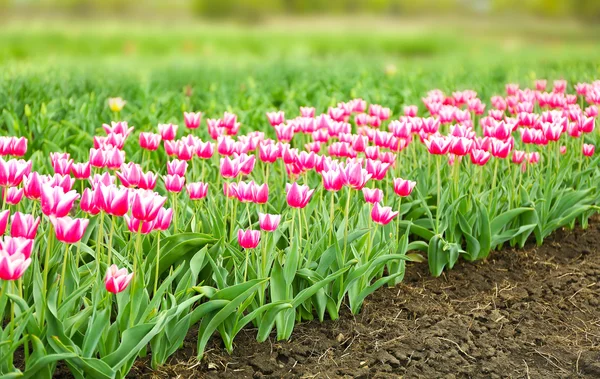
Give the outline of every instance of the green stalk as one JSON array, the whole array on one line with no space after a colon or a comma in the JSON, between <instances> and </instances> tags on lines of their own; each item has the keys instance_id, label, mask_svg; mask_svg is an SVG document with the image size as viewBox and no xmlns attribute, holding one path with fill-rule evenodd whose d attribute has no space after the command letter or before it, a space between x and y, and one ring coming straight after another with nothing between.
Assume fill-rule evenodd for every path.
<instances>
[{"instance_id":1,"label":"green stalk","mask_svg":"<svg viewBox=\"0 0 600 379\"><path fill-rule=\"evenodd\" d=\"M112 249L113 237L115 225L115 217L111 215L111 225L109 237L109 242L107 248L108 248L108 252L107 267L110 267L111 263Z\"/></svg>"},{"instance_id":2,"label":"green stalk","mask_svg":"<svg viewBox=\"0 0 600 379\"><path fill-rule=\"evenodd\" d=\"M492 185L488 202L488 204L492 205L492 199L496 188L497 178L497 174L499 163L499 158L495 157L494 168L492 181ZM495 206L493 206L491 214L494 215L495 213Z\"/></svg>"},{"instance_id":3,"label":"green stalk","mask_svg":"<svg viewBox=\"0 0 600 379\"><path fill-rule=\"evenodd\" d=\"M155 274L154 289L153 294L155 295L157 291L158 283L159 272L160 252L160 242L161 234L159 230L157 237L157 252L155 260Z\"/></svg>"},{"instance_id":4,"label":"green stalk","mask_svg":"<svg viewBox=\"0 0 600 379\"><path fill-rule=\"evenodd\" d=\"M143 221L140 222L137 235L135 252L134 253L134 261L133 270L134 276L131 284L130 301L132 306L130 309L130 327L133 327L134 319L133 300L134 302L133 296L135 295L135 291L137 280L138 274L137 270L139 253L141 249L141 237L142 233L141 233L143 225Z\"/></svg>"},{"instance_id":5,"label":"green stalk","mask_svg":"<svg viewBox=\"0 0 600 379\"><path fill-rule=\"evenodd\" d=\"M439 234L439 225L441 197L441 171L440 164L441 156L437 156L436 159L437 182L437 193L436 220L436 234Z\"/></svg>"},{"instance_id":6,"label":"green stalk","mask_svg":"<svg viewBox=\"0 0 600 379\"><path fill-rule=\"evenodd\" d=\"M174 230L174 234L176 234L178 233L177 229L178 221L177 197L175 192L172 193L173 213L173 218Z\"/></svg>"},{"instance_id":7,"label":"green stalk","mask_svg":"<svg viewBox=\"0 0 600 379\"><path fill-rule=\"evenodd\" d=\"M329 244L330 246L333 242L332 243L332 238L334 227L334 207L335 193L332 191L330 194L331 198L330 203L329 216L330 220L329 239Z\"/></svg>"},{"instance_id":8,"label":"green stalk","mask_svg":"<svg viewBox=\"0 0 600 379\"><path fill-rule=\"evenodd\" d=\"M352 193L352 189L348 186L348 191L346 203L345 208L345 218L344 239L344 247L342 257L342 263L345 264L346 258L348 239L347 237L348 235L349 211L351 195Z\"/></svg>"},{"instance_id":9,"label":"green stalk","mask_svg":"<svg viewBox=\"0 0 600 379\"><path fill-rule=\"evenodd\" d=\"M57 305L60 306L64 289L64 284L66 273L67 260L69 249L69 244L65 243L65 249L61 274L60 281Z\"/></svg>"},{"instance_id":10,"label":"green stalk","mask_svg":"<svg viewBox=\"0 0 600 379\"><path fill-rule=\"evenodd\" d=\"M49 272L50 256L51 248L53 240L52 237L52 224L49 222L48 227L47 247L44 262L43 286L42 287L44 300L47 302L47 298L48 288L47 289ZM40 319L41 320L40 325L44 325L45 315L45 307L42 307Z\"/></svg>"}]
</instances>

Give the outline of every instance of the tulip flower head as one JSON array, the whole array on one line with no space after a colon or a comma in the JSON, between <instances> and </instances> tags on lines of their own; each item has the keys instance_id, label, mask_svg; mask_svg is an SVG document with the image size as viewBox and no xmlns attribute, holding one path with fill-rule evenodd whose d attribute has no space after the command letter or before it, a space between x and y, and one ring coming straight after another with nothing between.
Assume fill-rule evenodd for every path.
<instances>
[{"instance_id":1,"label":"tulip flower head","mask_svg":"<svg viewBox=\"0 0 600 379\"><path fill-rule=\"evenodd\" d=\"M0 279L7 281L13 281L18 279L22 276L25 271L29 266L31 262L31 258L26 257L23 253L17 253L13 255L9 254L9 252L4 249L0 248Z\"/></svg>"},{"instance_id":2,"label":"tulip flower head","mask_svg":"<svg viewBox=\"0 0 600 379\"><path fill-rule=\"evenodd\" d=\"M158 213L153 225L153 230L163 231L167 231L170 226L172 221L173 215L173 209L169 208L161 208Z\"/></svg>"},{"instance_id":3,"label":"tulip flower head","mask_svg":"<svg viewBox=\"0 0 600 379\"><path fill-rule=\"evenodd\" d=\"M409 196L412 192L416 184L416 182L408 180L405 180L401 178L398 178L394 179L394 191L398 196L405 197Z\"/></svg>"},{"instance_id":4,"label":"tulip flower head","mask_svg":"<svg viewBox=\"0 0 600 379\"><path fill-rule=\"evenodd\" d=\"M67 216L71 210L75 201L81 196L75 191L71 191L65 192L62 187L52 187L47 184L42 185L41 204L41 208L43 213L47 216L53 216L59 218Z\"/></svg>"},{"instance_id":5,"label":"tulip flower head","mask_svg":"<svg viewBox=\"0 0 600 379\"><path fill-rule=\"evenodd\" d=\"M385 225L389 223L392 219L396 217L399 213L398 211L393 212L391 207L380 206L379 202L374 204L371 214L372 220L376 223L381 225Z\"/></svg>"},{"instance_id":6,"label":"tulip flower head","mask_svg":"<svg viewBox=\"0 0 600 379\"><path fill-rule=\"evenodd\" d=\"M299 185L295 182L292 184L286 183L286 192L287 194L286 199L289 206L295 208L303 208L307 205L310 200L311 196L313 195L314 189L309 189L309 187L305 185Z\"/></svg>"},{"instance_id":7,"label":"tulip flower head","mask_svg":"<svg viewBox=\"0 0 600 379\"><path fill-rule=\"evenodd\" d=\"M257 247L259 243L260 239L260 232L256 230L245 230L239 229L237 234L238 238L238 242L241 247L245 249L252 249Z\"/></svg>"},{"instance_id":8,"label":"tulip flower head","mask_svg":"<svg viewBox=\"0 0 600 379\"><path fill-rule=\"evenodd\" d=\"M114 294L119 293L126 289L130 282L134 274L132 273L129 274L126 268L119 269L114 263L108 269L104 280L106 290Z\"/></svg>"},{"instance_id":9,"label":"tulip flower head","mask_svg":"<svg viewBox=\"0 0 600 379\"><path fill-rule=\"evenodd\" d=\"M137 190L134 194L131 208L133 217L140 220L147 222L153 221L166 201L168 199L150 190Z\"/></svg>"},{"instance_id":10,"label":"tulip flower head","mask_svg":"<svg viewBox=\"0 0 600 379\"><path fill-rule=\"evenodd\" d=\"M365 202L373 204L378 203L383 199L383 191L380 189L376 188L370 189L365 187L362 190L364 196Z\"/></svg>"},{"instance_id":11,"label":"tulip flower head","mask_svg":"<svg viewBox=\"0 0 600 379\"><path fill-rule=\"evenodd\" d=\"M4 234L7 228L8 222L8 220L10 216L10 210L6 210L1 212L0 213L0 236Z\"/></svg>"},{"instance_id":12,"label":"tulip flower head","mask_svg":"<svg viewBox=\"0 0 600 379\"><path fill-rule=\"evenodd\" d=\"M266 214L260 213L259 214L259 223L261 230L269 232L271 232L275 231L278 227L280 223L281 217L281 215Z\"/></svg>"},{"instance_id":13,"label":"tulip flower head","mask_svg":"<svg viewBox=\"0 0 600 379\"><path fill-rule=\"evenodd\" d=\"M184 118L185 126L190 129L197 129L200 125L202 116L202 112L184 112Z\"/></svg>"},{"instance_id":14,"label":"tulip flower head","mask_svg":"<svg viewBox=\"0 0 600 379\"><path fill-rule=\"evenodd\" d=\"M186 189L190 198L190 200L200 200L206 197L207 196L208 188L208 183L196 182L198 183L189 183L186 185Z\"/></svg>"},{"instance_id":15,"label":"tulip flower head","mask_svg":"<svg viewBox=\"0 0 600 379\"><path fill-rule=\"evenodd\" d=\"M109 108L114 112L120 112L126 104L126 101L124 100L120 97L116 97L112 98L108 99Z\"/></svg>"},{"instance_id":16,"label":"tulip flower head","mask_svg":"<svg viewBox=\"0 0 600 379\"><path fill-rule=\"evenodd\" d=\"M57 240L69 244L73 244L80 241L89 223L89 219L65 217L59 218L51 217L50 219L54 227L56 235Z\"/></svg>"},{"instance_id":17,"label":"tulip flower head","mask_svg":"<svg viewBox=\"0 0 600 379\"><path fill-rule=\"evenodd\" d=\"M594 155L595 150L595 146L591 144L584 144L582 150L583 155L587 157L590 157Z\"/></svg>"}]
</instances>

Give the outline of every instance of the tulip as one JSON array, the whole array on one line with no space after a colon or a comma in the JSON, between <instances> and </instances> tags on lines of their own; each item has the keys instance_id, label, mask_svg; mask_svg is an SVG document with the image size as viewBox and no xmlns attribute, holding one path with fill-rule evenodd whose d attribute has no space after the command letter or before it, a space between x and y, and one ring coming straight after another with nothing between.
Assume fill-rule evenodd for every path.
<instances>
[{"instance_id":1,"label":"tulip","mask_svg":"<svg viewBox=\"0 0 600 379\"><path fill-rule=\"evenodd\" d=\"M288 124L282 123L283 124L275 125L274 127L278 141L284 142L288 142L292 140L294 135L294 129L292 124Z\"/></svg>"},{"instance_id":2,"label":"tulip","mask_svg":"<svg viewBox=\"0 0 600 379\"><path fill-rule=\"evenodd\" d=\"M8 187L8 188L2 190L7 192L4 194L6 203L10 205L16 205L22 200L24 193L24 192L23 188L12 187Z\"/></svg>"},{"instance_id":3,"label":"tulip","mask_svg":"<svg viewBox=\"0 0 600 379\"><path fill-rule=\"evenodd\" d=\"M160 134L156 134L149 132L142 132L139 136L139 143L141 148L151 151L157 150L160 144L162 138Z\"/></svg>"},{"instance_id":4,"label":"tulip","mask_svg":"<svg viewBox=\"0 0 600 379\"><path fill-rule=\"evenodd\" d=\"M65 192L62 187L52 187L47 184L42 185L41 202L41 208L43 213L47 216L53 216L59 218L67 216L71 210L75 201L81 196L75 191L71 191Z\"/></svg>"},{"instance_id":5,"label":"tulip","mask_svg":"<svg viewBox=\"0 0 600 379\"><path fill-rule=\"evenodd\" d=\"M315 114L315 108L313 107L307 107L301 106L300 109L300 113L302 117L309 117L313 118Z\"/></svg>"},{"instance_id":6,"label":"tulip","mask_svg":"<svg viewBox=\"0 0 600 379\"><path fill-rule=\"evenodd\" d=\"M104 174L94 174L94 176L89 179L90 183L93 189L99 185L110 186L114 184L115 183L115 179L110 173L106 172L102 173Z\"/></svg>"},{"instance_id":7,"label":"tulip","mask_svg":"<svg viewBox=\"0 0 600 379\"><path fill-rule=\"evenodd\" d=\"M119 169L123 165L125 158L125 152L120 150L116 148L105 148L103 152L105 157L105 166L110 169L114 170Z\"/></svg>"},{"instance_id":8,"label":"tulip","mask_svg":"<svg viewBox=\"0 0 600 379\"><path fill-rule=\"evenodd\" d=\"M41 193L43 182L42 176L35 172L31 172L30 174L24 177L23 182L23 187L25 196L29 199L41 199Z\"/></svg>"},{"instance_id":9,"label":"tulip","mask_svg":"<svg viewBox=\"0 0 600 379\"><path fill-rule=\"evenodd\" d=\"M372 220L376 223L381 225L385 225L389 223L392 219L398 215L399 211L393 212L391 207L380 206L379 202L374 204L371 214Z\"/></svg>"},{"instance_id":10,"label":"tulip","mask_svg":"<svg viewBox=\"0 0 600 379\"><path fill-rule=\"evenodd\" d=\"M8 222L8 220L10 216L10 210L6 210L1 212L0 213L0 236L4 234L7 228Z\"/></svg>"},{"instance_id":11,"label":"tulip","mask_svg":"<svg viewBox=\"0 0 600 379\"><path fill-rule=\"evenodd\" d=\"M142 173L141 166L130 161L127 165L122 165L120 171L115 172L116 175L120 180L123 186L128 187L137 187L140 181Z\"/></svg>"},{"instance_id":12,"label":"tulip","mask_svg":"<svg viewBox=\"0 0 600 379\"><path fill-rule=\"evenodd\" d=\"M140 233L144 235L148 234L154 230L154 226L155 220L148 221L144 221L134 217L130 217L126 214L124 217L126 224L128 228L131 233Z\"/></svg>"},{"instance_id":13,"label":"tulip","mask_svg":"<svg viewBox=\"0 0 600 379\"><path fill-rule=\"evenodd\" d=\"M253 230L245 230L239 229L237 234L238 238L238 242L241 247L245 249L252 249L257 247L259 243L260 239L260 232Z\"/></svg>"},{"instance_id":14,"label":"tulip","mask_svg":"<svg viewBox=\"0 0 600 379\"><path fill-rule=\"evenodd\" d=\"M6 250L0 249L0 279L7 281L11 281L19 279L25 271L29 266L31 262L31 258L27 258L24 254L18 253L19 254L10 255Z\"/></svg>"},{"instance_id":15,"label":"tulip","mask_svg":"<svg viewBox=\"0 0 600 379\"><path fill-rule=\"evenodd\" d=\"M173 209L170 208L166 209L161 207L154 221L153 226L153 230L163 231L167 231L170 226L172 221L173 215Z\"/></svg>"},{"instance_id":16,"label":"tulip","mask_svg":"<svg viewBox=\"0 0 600 379\"><path fill-rule=\"evenodd\" d=\"M111 125L105 124L101 125L105 131L107 135L113 134L117 134L122 136L126 138L129 134L133 131L134 127L129 127L127 122L125 121L121 121L117 122L111 122Z\"/></svg>"},{"instance_id":17,"label":"tulip","mask_svg":"<svg viewBox=\"0 0 600 379\"><path fill-rule=\"evenodd\" d=\"M282 124L285 120L284 113L283 111L279 111L277 112L267 112L266 114L271 126L274 126Z\"/></svg>"},{"instance_id":18,"label":"tulip","mask_svg":"<svg viewBox=\"0 0 600 379\"><path fill-rule=\"evenodd\" d=\"M209 159L213 156L214 152L214 144L211 142L205 142L199 141L196 145L196 153L199 158L204 159Z\"/></svg>"},{"instance_id":19,"label":"tulip","mask_svg":"<svg viewBox=\"0 0 600 379\"><path fill-rule=\"evenodd\" d=\"M181 176L174 174L176 175L168 175L164 177L165 187L168 192L175 193L179 193L183 189L185 182L185 177Z\"/></svg>"},{"instance_id":20,"label":"tulip","mask_svg":"<svg viewBox=\"0 0 600 379\"><path fill-rule=\"evenodd\" d=\"M237 198L237 183L230 183L224 182L223 185L223 189L224 195L228 198Z\"/></svg>"},{"instance_id":21,"label":"tulip","mask_svg":"<svg viewBox=\"0 0 600 379\"><path fill-rule=\"evenodd\" d=\"M281 215L264 214L259 212L259 225L262 231L272 232L275 231L278 227L280 223L281 217Z\"/></svg>"},{"instance_id":22,"label":"tulip","mask_svg":"<svg viewBox=\"0 0 600 379\"><path fill-rule=\"evenodd\" d=\"M294 208L304 208L308 203L315 189L309 189L309 187L305 185L299 185L295 182L292 184L286 183L286 198L288 205Z\"/></svg>"},{"instance_id":23,"label":"tulip","mask_svg":"<svg viewBox=\"0 0 600 379\"><path fill-rule=\"evenodd\" d=\"M191 201L192 200L199 200L204 198L207 196L208 188L208 183L196 182L198 183L189 183L186 185L186 189L189 195Z\"/></svg>"},{"instance_id":24,"label":"tulip","mask_svg":"<svg viewBox=\"0 0 600 379\"><path fill-rule=\"evenodd\" d=\"M512 162L516 164L521 164L524 160L526 156L526 152L525 151L515 150L513 152L512 158Z\"/></svg>"},{"instance_id":25,"label":"tulip","mask_svg":"<svg viewBox=\"0 0 600 379\"><path fill-rule=\"evenodd\" d=\"M94 199L93 191L88 188L86 188L83 193L81 197L80 203L80 207L82 211L91 215L97 215L101 210L96 203Z\"/></svg>"},{"instance_id":26,"label":"tulip","mask_svg":"<svg viewBox=\"0 0 600 379\"><path fill-rule=\"evenodd\" d=\"M392 165L389 163L383 163L377 160L367 159L366 164L366 172L368 172L373 180L383 180L388 170Z\"/></svg>"},{"instance_id":27,"label":"tulip","mask_svg":"<svg viewBox=\"0 0 600 379\"><path fill-rule=\"evenodd\" d=\"M383 198L383 192L381 189L375 188L371 189L367 188L363 188L362 190L364 197L365 201L372 204L379 203Z\"/></svg>"},{"instance_id":28,"label":"tulip","mask_svg":"<svg viewBox=\"0 0 600 379\"><path fill-rule=\"evenodd\" d=\"M584 156L589 157L593 156L593 155L595 151L595 146L591 144L583 144L583 146L582 151Z\"/></svg>"},{"instance_id":29,"label":"tulip","mask_svg":"<svg viewBox=\"0 0 600 379\"><path fill-rule=\"evenodd\" d=\"M202 116L202 112L184 112L184 118L185 126L190 129L196 129L200 126Z\"/></svg>"},{"instance_id":30,"label":"tulip","mask_svg":"<svg viewBox=\"0 0 600 379\"><path fill-rule=\"evenodd\" d=\"M89 161L92 167L101 168L105 166L106 162L106 158L103 150L91 148L90 151L89 157Z\"/></svg>"},{"instance_id":31,"label":"tulip","mask_svg":"<svg viewBox=\"0 0 600 379\"><path fill-rule=\"evenodd\" d=\"M22 181L24 176L28 175L31 171L31 161L28 161L12 159L6 161L0 156L0 187L15 187L19 185Z\"/></svg>"},{"instance_id":32,"label":"tulip","mask_svg":"<svg viewBox=\"0 0 600 379\"><path fill-rule=\"evenodd\" d=\"M488 162L492 154L487 151L479 149L473 149L470 154L471 159L472 163L476 165L483 166Z\"/></svg>"},{"instance_id":33,"label":"tulip","mask_svg":"<svg viewBox=\"0 0 600 379\"><path fill-rule=\"evenodd\" d=\"M178 128L178 125L170 124L159 124L158 127L161 138L165 141L171 141L175 139L176 137L177 132Z\"/></svg>"},{"instance_id":34,"label":"tulip","mask_svg":"<svg viewBox=\"0 0 600 379\"><path fill-rule=\"evenodd\" d=\"M348 163L344 169L343 167L342 172L344 180L344 184L352 188L357 190L361 190L372 176L372 174L368 173L367 170L363 169L361 163Z\"/></svg>"},{"instance_id":35,"label":"tulip","mask_svg":"<svg viewBox=\"0 0 600 379\"><path fill-rule=\"evenodd\" d=\"M75 179L70 177L69 175L65 175L55 174L55 175L51 177L47 177L47 179L44 183L52 187L61 187L66 192L70 191L75 183Z\"/></svg>"},{"instance_id":36,"label":"tulip","mask_svg":"<svg viewBox=\"0 0 600 379\"><path fill-rule=\"evenodd\" d=\"M114 98L109 98L108 100L109 108L114 112L119 112L122 110L126 103L127 102L120 97L116 97Z\"/></svg>"},{"instance_id":37,"label":"tulip","mask_svg":"<svg viewBox=\"0 0 600 379\"><path fill-rule=\"evenodd\" d=\"M90 162L87 162L83 163L74 163L71 167L71 172L76 179L87 179L90 177L91 173L91 166Z\"/></svg>"},{"instance_id":38,"label":"tulip","mask_svg":"<svg viewBox=\"0 0 600 379\"><path fill-rule=\"evenodd\" d=\"M322 172L323 185L325 190L337 192L342 188L345 182L343 174L339 170L331 170Z\"/></svg>"},{"instance_id":39,"label":"tulip","mask_svg":"<svg viewBox=\"0 0 600 379\"><path fill-rule=\"evenodd\" d=\"M133 217L142 221L147 222L154 220L167 199L167 198L159 195L153 191L145 190L137 190L134 194L131 208Z\"/></svg>"},{"instance_id":40,"label":"tulip","mask_svg":"<svg viewBox=\"0 0 600 379\"><path fill-rule=\"evenodd\" d=\"M443 136L432 136L424 141L424 142L430 154L437 155L443 155L449 152L450 145L451 141Z\"/></svg>"},{"instance_id":41,"label":"tulip","mask_svg":"<svg viewBox=\"0 0 600 379\"><path fill-rule=\"evenodd\" d=\"M110 215L115 216L122 217L128 212L130 203L129 192L126 188L118 188L113 185L107 186L101 185L95 188L93 195L94 199L93 200L99 208Z\"/></svg>"},{"instance_id":42,"label":"tulip","mask_svg":"<svg viewBox=\"0 0 600 379\"><path fill-rule=\"evenodd\" d=\"M143 189L147 189L151 190L154 189L157 181L158 175L154 173L149 171L150 172L143 173L142 171L138 185L139 188Z\"/></svg>"},{"instance_id":43,"label":"tulip","mask_svg":"<svg viewBox=\"0 0 600 379\"><path fill-rule=\"evenodd\" d=\"M0 250L5 250L9 255L22 254L27 258L30 257L33 250L33 245L34 241L31 239L20 237L12 237L7 236L3 237L0 237Z\"/></svg>"},{"instance_id":44,"label":"tulip","mask_svg":"<svg viewBox=\"0 0 600 379\"><path fill-rule=\"evenodd\" d=\"M12 137L10 141L9 148L8 147L9 152L8 156L9 155L20 157L24 156L27 150L27 145L28 141L27 138L23 137L18 138L16 137Z\"/></svg>"},{"instance_id":45,"label":"tulip","mask_svg":"<svg viewBox=\"0 0 600 379\"><path fill-rule=\"evenodd\" d=\"M394 180L394 191L398 196L405 197L409 196L412 192L415 186L416 186L416 182L415 181L405 180L401 178L397 178L395 179Z\"/></svg>"},{"instance_id":46,"label":"tulip","mask_svg":"<svg viewBox=\"0 0 600 379\"><path fill-rule=\"evenodd\" d=\"M188 164L185 160L180 160L176 159L169 162L167 162L167 174L170 175L177 175L182 177L185 176L187 170Z\"/></svg>"},{"instance_id":47,"label":"tulip","mask_svg":"<svg viewBox=\"0 0 600 379\"><path fill-rule=\"evenodd\" d=\"M119 269L114 263L108 269L104 280L106 290L114 294L119 293L126 289L130 282L133 276L133 273L129 274L126 268Z\"/></svg>"},{"instance_id":48,"label":"tulip","mask_svg":"<svg viewBox=\"0 0 600 379\"><path fill-rule=\"evenodd\" d=\"M225 178L233 178L237 177L240 173L241 168L240 165L240 159L236 158L232 159L228 157L224 157L226 158L221 158L220 163L220 171L221 175Z\"/></svg>"},{"instance_id":49,"label":"tulip","mask_svg":"<svg viewBox=\"0 0 600 379\"><path fill-rule=\"evenodd\" d=\"M492 142L491 148L491 152L494 157L499 158L507 158L510 153L511 149L511 143L509 142L505 142L500 140L494 139Z\"/></svg>"},{"instance_id":50,"label":"tulip","mask_svg":"<svg viewBox=\"0 0 600 379\"><path fill-rule=\"evenodd\" d=\"M264 143L259 145L259 159L264 162L269 163L273 163L281 156L281 152L277 145L273 144L268 144Z\"/></svg>"},{"instance_id":51,"label":"tulip","mask_svg":"<svg viewBox=\"0 0 600 379\"><path fill-rule=\"evenodd\" d=\"M52 217L50 219L54 227L56 235L57 240L69 244L73 244L80 241L89 223L89 219L79 218L74 219L70 217L66 217L56 218Z\"/></svg>"},{"instance_id":52,"label":"tulip","mask_svg":"<svg viewBox=\"0 0 600 379\"><path fill-rule=\"evenodd\" d=\"M55 174L65 175L69 175L73 164L73 160L71 159L60 159L52 162L53 168Z\"/></svg>"}]
</instances>

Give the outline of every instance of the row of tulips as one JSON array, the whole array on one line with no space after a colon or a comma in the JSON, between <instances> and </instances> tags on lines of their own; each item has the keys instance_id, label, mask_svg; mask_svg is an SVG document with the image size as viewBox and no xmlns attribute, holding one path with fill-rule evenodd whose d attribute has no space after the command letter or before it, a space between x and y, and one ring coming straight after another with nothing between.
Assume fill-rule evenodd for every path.
<instances>
[{"instance_id":1,"label":"row of tulips","mask_svg":"<svg viewBox=\"0 0 600 379\"><path fill-rule=\"evenodd\" d=\"M236 334L245 326L253 325L261 342L275 329L277 339L290 339L295 323L316 317L336 319L343 305L358 313L365 298L381 286L398 284L403 278L406 261L428 262L431 273L438 276L461 257L472 261L486 258L491 251L506 244L523 246L532 237L540 244L555 229L580 223L584 228L590 216L598 210L598 160L593 149L599 139L594 127L600 101L600 82L576 84L576 94L567 94L567 84L558 80L548 93L545 82L537 81L534 89L521 89L513 83L506 86L506 95L492 97L490 110L474 91L456 91L449 96L436 89L423 98L426 113L419 117L419 107L410 105L394 120L390 108L356 99L340 104L317 116L315 108L301 107L299 116L288 120L282 111L266 113L269 126L241 135L242 126L235 114L226 112L221 119L206 119L202 129L202 113L184 113L185 132L172 123L138 133L124 121L103 125L86 157L54 152L47 162L27 158L27 138L12 136L0 137L0 182L3 210L0 214L0 317L1 323L0 372L8 376L51 377L58 361L64 361L75 377L124 378L137 358L151 352L152 366L157 367L176 351L193 325L198 325L198 358L202 357L209 338L218 330L226 349L231 352ZM126 101L111 98L109 104L116 117L126 112ZM23 356L22 363L15 364L14 355Z\"/></svg>"}]
</instances>

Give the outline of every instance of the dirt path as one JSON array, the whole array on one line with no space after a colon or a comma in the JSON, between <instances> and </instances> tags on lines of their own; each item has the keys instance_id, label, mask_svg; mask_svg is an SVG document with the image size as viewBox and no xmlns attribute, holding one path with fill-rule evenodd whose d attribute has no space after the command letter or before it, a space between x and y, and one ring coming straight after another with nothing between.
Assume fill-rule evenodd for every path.
<instances>
[{"instance_id":1,"label":"dirt path","mask_svg":"<svg viewBox=\"0 0 600 379\"><path fill-rule=\"evenodd\" d=\"M488 260L477 264L461 263L441 278L430 278L425 264L409 266L404 283L397 287L380 290L367 299L360 314L354 317L348 310L343 311L340 320L322 323L312 322L297 326L289 342L270 341L260 344L255 341L255 330L244 330L237 338L233 355L227 355L217 338L212 340L206 359L195 363L195 337L193 330L185 346L171 359L170 364L153 372L141 361L131 372L132 377L236 378L269 377L335 378L340 377L387 378L400 377L448 378L463 377L490 378L531 378L600 377L600 226L597 222L586 230L558 231L541 247L530 246L522 251L510 249L492 254Z\"/></svg>"}]
</instances>

